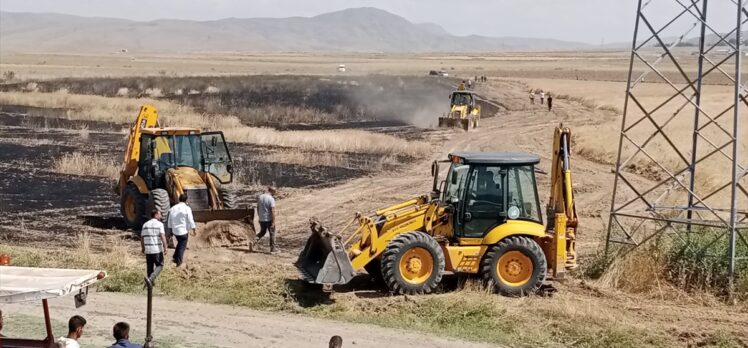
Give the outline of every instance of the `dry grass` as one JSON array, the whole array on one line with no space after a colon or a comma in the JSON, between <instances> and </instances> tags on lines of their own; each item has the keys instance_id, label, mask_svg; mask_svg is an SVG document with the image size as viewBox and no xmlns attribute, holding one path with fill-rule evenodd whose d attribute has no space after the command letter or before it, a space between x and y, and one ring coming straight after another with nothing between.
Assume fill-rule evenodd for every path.
<instances>
[{"instance_id":1,"label":"dry grass","mask_svg":"<svg viewBox=\"0 0 748 348\"><path fill-rule=\"evenodd\" d=\"M430 145L423 142L413 142L387 135L358 130L324 130L302 131L279 131L268 128L257 128L242 127L238 128L231 128L224 130L226 137L232 141L259 145L295 148L307 151L321 151L326 152L380 154L385 155L402 155L414 157L419 157L430 152Z\"/></svg>"},{"instance_id":2,"label":"dry grass","mask_svg":"<svg viewBox=\"0 0 748 348\"><path fill-rule=\"evenodd\" d=\"M526 79L526 83L534 88L542 88L566 95L567 99L598 111L599 121L594 124L576 125L572 118L568 124L574 128L576 151L589 159L606 164L615 164L621 124L621 116L625 95L626 82L552 80L548 79ZM682 169L686 166L664 137L657 135L645 147L647 154L640 152L624 165L628 170L653 180L660 180L666 177L664 170L653 163L649 156L662 163L665 169L672 172ZM690 159L694 109L690 106L679 110L685 99L679 98L669 103L658 112L654 118L668 134L671 140L686 158ZM697 165L696 193L701 196L728 182L724 174L731 172L730 161L719 153ZM728 106L733 90L730 86L704 85L704 92L703 109L712 116L719 114ZM637 86L635 92L641 104L648 110L655 108L674 92L668 85L656 83L645 83ZM732 133L731 114L702 129L701 133L716 145L722 145L729 141L729 137L717 125ZM656 129L649 120L645 120L627 133L637 144L643 144ZM729 191L723 191L705 202L712 206L720 206L727 201ZM630 113L627 126L645 115L632 102L629 106ZM698 157L704 156L716 148L700 138ZM622 162L638 150L630 143L624 139ZM739 130L739 138L748 140L748 124L742 123ZM748 143L744 142L739 150L743 159L748 151ZM679 191L672 200L677 201L685 195ZM666 125L667 119L676 113L676 117ZM708 122L708 118L701 116L701 124ZM728 147L724 152L729 155L732 148ZM740 204L748 204L742 200Z\"/></svg>"},{"instance_id":3,"label":"dry grass","mask_svg":"<svg viewBox=\"0 0 748 348\"><path fill-rule=\"evenodd\" d=\"M357 130L279 131L271 129L244 126L236 116L209 116L197 113L189 108L166 101L146 98L110 98L98 96L55 93L37 93L8 92L0 94L0 104L31 106L49 108L65 108L70 110L67 115L68 119L122 123L131 123L142 105L150 102L158 107L161 122L165 126L183 126L224 131L229 141L271 146L292 147L310 151L364 153L386 155L400 155L418 157L428 154L431 149L427 143L418 141L409 141L389 135L379 134Z\"/></svg>"},{"instance_id":4,"label":"dry grass","mask_svg":"<svg viewBox=\"0 0 748 348\"><path fill-rule=\"evenodd\" d=\"M384 169L389 166L393 166L399 163L396 157L387 155L378 156L362 159L345 154L330 152L311 152L289 151L282 151L268 154L262 154L256 159L261 161L309 166L327 166L332 167L376 170L376 171Z\"/></svg>"},{"instance_id":5,"label":"dry grass","mask_svg":"<svg viewBox=\"0 0 748 348\"><path fill-rule=\"evenodd\" d=\"M75 175L104 177L111 179L116 179L119 175L119 167L113 159L92 154L85 154L77 152L63 154L63 156L54 160L53 166L53 170L58 173Z\"/></svg>"}]
</instances>

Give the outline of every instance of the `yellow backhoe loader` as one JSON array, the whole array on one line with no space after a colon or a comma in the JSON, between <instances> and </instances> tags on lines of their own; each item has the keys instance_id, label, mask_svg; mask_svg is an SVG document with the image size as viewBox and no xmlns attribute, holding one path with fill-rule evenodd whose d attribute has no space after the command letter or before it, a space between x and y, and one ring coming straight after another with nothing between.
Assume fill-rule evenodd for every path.
<instances>
[{"instance_id":1,"label":"yellow backhoe loader","mask_svg":"<svg viewBox=\"0 0 748 348\"><path fill-rule=\"evenodd\" d=\"M551 193L547 211L547 225L543 224L535 177L536 167L540 160L536 155L524 153L495 153L461 152L451 153L446 161L432 163L433 191L430 196L423 196L380 210L369 216L357 213L352 225L357 226L352 234L346 235L347 226L341 233L333 233L316 221L311 224L312 233L296 263L304 278L311 283L322 284L327 291L334 285L347 283L359 272L365 270L373 277L382 280L393 293L420 294L435 291L445 273L479 274L499 293L515 296L536 292L546 280L563 278L566 270L576 268L575 246L577 219L572 189L569 156L570 129L557 126L554 138ZM448 162L450 166L445 182L439 179L439 163Z\"/></svg>"},{"instance_id":2,"label":"yellow backhoe loader","mask_svg":"<svg viewBox=\"0 0 748 348\"><path fill-rule=\"evenodd\" d=\"M254 211L251 207L241 208L237 206L235 193L226 186L233 181L232 159L222 132L204 132L196 128L158 127L158 110L152 105L143 105L129 133L123 164L115 191L120 198L122 216L129 227L137 231L148 218L150 210L155 208L164 213L185 193L189 198L188 203L192 209L195 221L207 223L208 231L198 231L199 237L213 246L224 246L240 244L246 241L253 227L252 222Z\"/></svg>"},{"instance_id":3,"label":"yellow backhoe loader","mask_svg":"<svg viewBox=\"0 0 748 348\"><path fill-rule=\"evenodd\" d=\"M442 117L439 117L438 123L439 127L460 127L466 131L470 128L477 128L481 116L481 112L480 108L477 104L476 96L472 91L462 90L458 90L450 93L450 112Z\"/></svg>"}]
</instances>

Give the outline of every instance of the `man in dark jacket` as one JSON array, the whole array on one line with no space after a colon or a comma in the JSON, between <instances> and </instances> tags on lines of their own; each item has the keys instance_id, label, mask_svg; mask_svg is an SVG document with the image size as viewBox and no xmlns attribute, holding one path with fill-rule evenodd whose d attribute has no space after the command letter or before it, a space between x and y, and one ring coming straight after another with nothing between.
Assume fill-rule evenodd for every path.
<instances>
[{"instance_id":1,"label":"man in dark jacket","mask_svg":"<svg viewBox=\"0 0 748 348\"><path fill-rule=\"evenodd\" d=\"M141 345L132 343L129 340L129 331L130 327L128 323L120 322L115 324L113 328L113 335L116 341L110 348L143 348Z\"/></svg>"}]
</instances>

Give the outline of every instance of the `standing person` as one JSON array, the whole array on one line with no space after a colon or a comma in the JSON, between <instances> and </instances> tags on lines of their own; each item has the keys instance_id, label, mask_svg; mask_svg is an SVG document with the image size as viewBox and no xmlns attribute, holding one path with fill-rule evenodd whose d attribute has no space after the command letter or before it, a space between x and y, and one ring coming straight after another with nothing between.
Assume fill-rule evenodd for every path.
<instances>
[{"instance_id":1,"label":"standing person","mask_svg":"<svg viewBox=\"0 0 748 348\"><path fill-rule=\"evenodd\" d=\"M531 90L529 94L529 97L531 104L535 104L535 95L534 91Z\"/></svg>"},{"instance_id":2,"label":"standing person","mask_svg":"<svg viewBox=\"0 0 748 348\"><path fill-rule=\"evenodd\" d=\"M545 96L545 91L544 93L541 89L540 96L540 104L542 105L544 104Z\"/></svg>"},{"instance_id":3,"label":"standing person","mask_svg":"<svg viewBox=\"0 0 748 348\"><path fill-rule=\"evenodd\" d=\"M181 265L184 259L184 253L187 246L189 232L195 229L196 225L193 216L191 208L187 205L188 197L185 193L179 196L179 203L170 208L168 220L168 225L172 230L173 234L177 240L177 245L174 252L173 261L178 268Z\"/></svg>"},{"instance_id":4,"label":"standing person","mask_svg":"<svg viewBox=\"0 0 748 348\"><path fill-rule=\"evenodd\" d=\"M151 287L155 284L155 280L163 269L164 262L164 258L166 251L166 242L164 225L161 221L161 214L159 210L155 209L151 213L151 219L144 224L141 230L141 252L146 255L147 273L145 279L146 283Z\"/></svg>"},{"instance_id":5,"label":"standing person","mask_svg":"<svg viewBox=\"0 0 748 348\"><path fill-rule=\"evenodd\" d=\"M260 226L260 233L257 235L256 242L259 242L266 232L269 234L271 253L277 253L278 251L275 245L276 211L275 209L276 205L274 197L273 197L277 190L272 186L268 186L266 192L260 195L257 202L258 217Z\"/></svg>"},{"instance_id":6,"label":"standing person","mask_svg":"<svg viewBox=\"0 0 748 348\"><path fill-rule=\"evenodd\" d=\"M131 343L129 340L129 335L130 325L125 322L119 322L114 325L113 330L113 336L116 341L110 348L142 348L142 346L138 344Z\"/></svg>"},{"instance_id":7,"label":"standing person","mask_svg":"<svg viewBox=\"0 0 748 348\"><path fill-rule=\"evenodd\" d=\"M552 107L552 105L553 99L551 94L549 93L547 96L547 101L548 111L551 111Z\"/></svg>"},{"instance_id":8,"label":"standing person","mask_svg":"<svg viewBox=\"0 0 748 348\"><path fill-rule=\"evenodd\" d=\"M86 324L86 320L82 316L76 315L69 319L68 327L69 329L67 336L60 337L57 343L62 348L81 348L77 340L82 336L84 327Z\"/></svg>"},{"instance_id":9,"label":"standing person","mask_svg":"<svg viewBox=\"0 0 748 348\"><path fill-rule=\"evenodd\" d=\"M466 81L464 79L458 86L457 90L460 91L466 90L465 89L465 85Z\"/></svg>"}]
</instances>

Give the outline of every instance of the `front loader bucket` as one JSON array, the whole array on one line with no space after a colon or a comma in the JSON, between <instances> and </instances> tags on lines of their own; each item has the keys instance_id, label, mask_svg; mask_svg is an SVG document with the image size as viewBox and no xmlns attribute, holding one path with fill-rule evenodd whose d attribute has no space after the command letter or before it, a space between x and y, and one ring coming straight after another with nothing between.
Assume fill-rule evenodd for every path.
<instances>
[{"instance_id":1,"label":"front loader bucket","mask_svg":"<svg viewBox=\"0 0 748 348\"><path fill-rule=\"evenodd\" d=\"M448 117L439 117L439 119L438 123L439 127L445 127L449 128L454 127L456 123L454 118Z\"/></svg>"},{"instance_id":2,"label":"front loader bucket","mask_svg":"<svg viewBox=\"0 0 748 348\"><path fill-rule=\"evenodd\" d=\"M190 235L189 243L191 247L203 248L216 247L228 247L247 246L250 241L254 241L255 235L255 231L253 223L254 213L254 208L246 208L242 209L200 210L193 210L193 217L197 225L195 233Z\"/></svg>"},{"instance_id":3,"label":"front loader bucket","mask_svg":"<svg viewBox=\"0 0 748 348\"><path fill-rule=\"evenodd\" d=\"M348 283L356 274L342 242L339 237L329 233L317 223L313 222L311 227L312 233L298 259L296 265L305 280L311 283L329 286Z\"/></svg>"}]
</instances>

